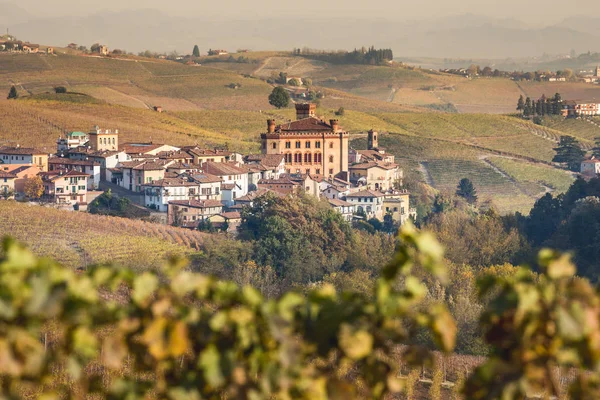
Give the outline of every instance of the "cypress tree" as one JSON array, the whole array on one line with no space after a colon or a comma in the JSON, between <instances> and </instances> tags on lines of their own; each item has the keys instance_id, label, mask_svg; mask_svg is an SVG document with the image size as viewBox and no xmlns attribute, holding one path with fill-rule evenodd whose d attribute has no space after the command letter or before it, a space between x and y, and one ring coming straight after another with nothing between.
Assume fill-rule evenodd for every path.
<instances>
[{"instance_id":1,"label":"cypress tree","mask_svg":"<svg viewBox=\"0 0 600 400\"><path fill-rule=\"evenodd\" d=\"M15 86L12 86L9 92L7 99L16 99L18 98L18 94Z\"/></svg>"}]
</instances>

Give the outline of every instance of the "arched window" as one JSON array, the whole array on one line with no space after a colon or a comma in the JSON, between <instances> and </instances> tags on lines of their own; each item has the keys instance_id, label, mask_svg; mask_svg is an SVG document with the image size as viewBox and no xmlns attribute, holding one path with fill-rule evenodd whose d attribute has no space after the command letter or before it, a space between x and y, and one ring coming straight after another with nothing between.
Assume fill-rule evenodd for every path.
<instances>
[{"instance_id":1,"label":"arched window","mask_svg":"<svg viewBox=\"0 0 600 400\"><path fill-rule=\"evenodd\" d=\"M332 163L334 162L334 157L333 156L329 156L329 162Z\"/></svg>"},{"instance_id":2,"label":"arched window","mask_svg":"<svg viewBox=\"0 0 600 400\"><path fill-rule=\"evenodd\" d=\"M329 143L329 147L331 150L334 146L334 143L332 142Z\"/></svg>"},{"instance_id":3,"label":"arched window","mask_svg":"<svg viewBox=\"0 0 600 400\"><path fill-rule=\"evenodd\" d=\"M285 163L291 163L292 161L292 155L290 153L286 153L288 154L285 154Z\"/></svg>"},{"instance_id":4,"label":"arched window","mask_svg":"<svg viewBox=\"0 0 600 400\"><path fill-rule=\"evenodd\" d=\"M321 163L322 161L322 155L321 153L317 153L316 155L315 153L315 162L317 163Z\"/></svg>"},{"instance_id":5,"label":"arched window","mask_svg":"<svg viewBox=\"0 0 600 400\"><path fill-rule=\"evenodd\" d=\"M312 163L312 154L310 153L306 153L304 157L304 162L307 163Z\"/></svg>"}]
</instances>

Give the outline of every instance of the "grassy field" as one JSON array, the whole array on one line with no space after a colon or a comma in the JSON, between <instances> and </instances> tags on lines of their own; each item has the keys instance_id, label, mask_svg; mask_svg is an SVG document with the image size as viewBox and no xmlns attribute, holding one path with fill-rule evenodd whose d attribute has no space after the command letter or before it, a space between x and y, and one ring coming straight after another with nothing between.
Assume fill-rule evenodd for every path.
<instances>
[{"instance_id":1,"label":"grassy field","mask_svg":"<svg viewBox=\"0 0 600 400\"><path fill-rule=\"evenodd\" d=\"M98 263L112 263L137 269L159 268L168 256L174 255L185 256L200 249L204 235L202 233L145 222L105 216L96 216L84 213L69 212L38 206L31 206L11 201L0 201L0 230L3 235L9 235L27 244L37 254L55 259L65 265L72 268Z\"/></svg>"}]
</instances>

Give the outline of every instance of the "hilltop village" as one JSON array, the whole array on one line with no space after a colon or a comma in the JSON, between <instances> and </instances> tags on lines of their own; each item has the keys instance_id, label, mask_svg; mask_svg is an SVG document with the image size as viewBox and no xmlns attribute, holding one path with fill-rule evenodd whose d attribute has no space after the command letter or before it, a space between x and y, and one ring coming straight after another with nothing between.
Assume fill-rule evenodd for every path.
<instances>
[{"instance_id":1,"label":"hilltop village","mask_svg":"<svg viewBox=\"0 0 600 400\"><path fill-rule=\"evenodd\" d=\"M402 189L403 172L395 162L395 158L379 146L378 133L372 130L368 132L368 149L356 150L349 147L349 135L336 120L324 121L315 115L316 105L296 103L296 120L280 125L273 120L267 120L266 132L260 134L261 154L241 154L224 150L156 143L120 143L118 130L94 128L90 133L72 132L58 139L56 153L50 154L32 148L0 147L0 194L5 198L28 199L72 210L85 210L94 199L108 192L146 209L164 223L194 229L209 221L232 232L241 221L241 212L244 206L253 204L256 199L267 194L280 197L304 194L324 199L348 221L355 219L392 219L398 226L417 214L409 205L409 193Z\"/></svg>"}]
</instances>

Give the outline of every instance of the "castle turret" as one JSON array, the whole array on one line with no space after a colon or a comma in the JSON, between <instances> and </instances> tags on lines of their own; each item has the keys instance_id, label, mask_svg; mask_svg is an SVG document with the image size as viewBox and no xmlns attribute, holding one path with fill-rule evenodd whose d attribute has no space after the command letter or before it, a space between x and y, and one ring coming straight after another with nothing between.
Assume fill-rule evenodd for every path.
<instances>
[{"instance_id":1,"label":"castle turret","mask_svg":"<svg viewBox=\"0 0 600 400\"><path fill-rule=\"evenodd\" d=\"M372 130L369 130L368 135L368 150L374 150L379 148L378 141L378 133Z\"/></svg>"}]
</instances>

